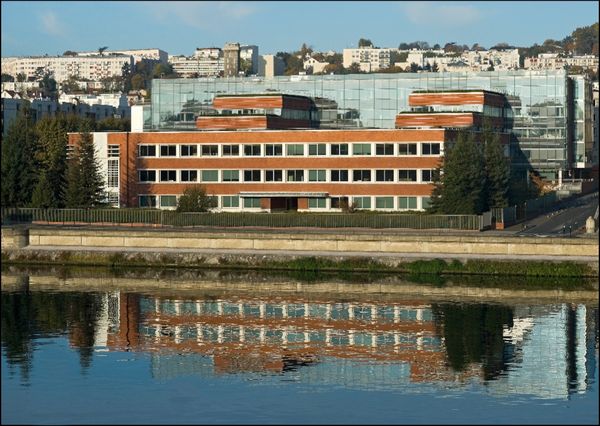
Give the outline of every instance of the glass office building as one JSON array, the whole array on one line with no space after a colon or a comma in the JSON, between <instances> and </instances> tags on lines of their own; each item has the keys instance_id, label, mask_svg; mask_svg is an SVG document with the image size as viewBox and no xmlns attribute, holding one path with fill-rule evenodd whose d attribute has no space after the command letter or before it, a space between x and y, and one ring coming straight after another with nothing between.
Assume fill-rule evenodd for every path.
<instances>
[{"instance_id":1,"label":"glass office building","mask_svg":"<svg viewBox=\"0 0 600 426\"><path fill-rule=\"evenodd\" d=\"M322 128L394 128L396 114L409 110L408 97L414 91L439 91L488 90L505 94L509 104L506 118L512 133L511 154L513 170L524 172L530 168L550 179L557 179L560 170L574 177L591 166L593 149L591 93L591 82L583 76L568 76L565 70L551 71L516 70L503 71L451 73L415 73L281 76L270 78L258 77L236 78L158 79L152 81L152 104L144 113L144 131L195 131L195 117L211 110L213 97L222 94L244 94L277 93L308 96L315 99Z\"/></svg>"}]
</instances>

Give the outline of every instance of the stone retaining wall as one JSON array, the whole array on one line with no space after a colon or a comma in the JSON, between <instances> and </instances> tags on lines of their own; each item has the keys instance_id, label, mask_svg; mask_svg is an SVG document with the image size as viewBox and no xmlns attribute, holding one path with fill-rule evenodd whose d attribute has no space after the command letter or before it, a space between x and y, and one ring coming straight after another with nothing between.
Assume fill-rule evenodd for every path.
<instances>
[{"instance_id":1,"label":"stone retaining wall","mask_svg":"<svg viewBox=\"0 0 600 426\"><path fill-rule=\"evenodd\" d=\"M40 246L81 247L84 251L86 247L137 248L213 249L311 251L317 256L319 251L344 252L402 253L489 254L507 255L517 257L523 255L543 255L567 257L572 256L598 256L598 240L581 238L552 238L501 236L467 235L363 234L307 233L284 231L276 233L244 232L227 232L143 230L120 229L116 230L95 229L33 228L2 227L2 249L18 249L27 246L32 249Z\"/></svg>"}]
</instances>

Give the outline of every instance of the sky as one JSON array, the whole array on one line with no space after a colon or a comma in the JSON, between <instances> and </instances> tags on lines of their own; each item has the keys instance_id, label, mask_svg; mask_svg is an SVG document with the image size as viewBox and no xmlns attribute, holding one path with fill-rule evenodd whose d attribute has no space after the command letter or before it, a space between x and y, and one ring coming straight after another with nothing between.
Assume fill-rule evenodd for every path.
<instances>
[{"instance_id":1,"label":"sky","mask_svg":"<svg viewBox=\"0 0 600 426\"><path fill-rule=\"evenodd\" d=\"M1 56L60 55L65 51L96 51L99 47L108 46L108 50L152 48L159 48L171 54L191 55L197 47L222 47L227 42L259 45L259 54L273 54L279 51L296 51L304 43L319 51L334 50L341 53L344 48L356 47L360 38L370 39L377 47L397 47L401 42L426 41L430 44L453 42L470 46L476 42L487 48L503 41L516 46L528 46L549 39L562 39L578 27L590 25L598 21L598 1L479 1L466 2L444 1L213 1L5 1L1 1Z\"/></svg>"}]
</instances>

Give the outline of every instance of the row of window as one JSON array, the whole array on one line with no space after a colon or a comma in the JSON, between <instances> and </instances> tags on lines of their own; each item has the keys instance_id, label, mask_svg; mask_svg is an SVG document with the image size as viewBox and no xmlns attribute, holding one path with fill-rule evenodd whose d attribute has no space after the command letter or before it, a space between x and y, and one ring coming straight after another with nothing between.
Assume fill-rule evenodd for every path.
<instances>
[{"instance_id":1,"label":"row of window","mask_svg":"<svg viewBox=\"0 0 600 426\"><path fill-rule=\"evenodd\" d=\"M429 182L433 181L435 169L402 169L398 170L390 169L356 169L350 170L346 169L332 170L322 169L306 170L302 169L274 170L266 170L255 169L251 170L221 170L221 180L219 180L219 170L139 170L139 183L158 182L170 182L308 182ZM179 180L177 177L179 171Z\"/></svg>"},{"instance_id":2,"label":"row of window","mask_svg":"<svg viewBox=\"0 0 600 426\"><path fill-rule=\"evenodd\" d=\"M373 197L369 196L359 196L355 197L317 197L308 199L308 209L339 209L345 204L350 202L358 209L381 209L414 210L418 209L418 197L414 196L377 196ZM224 209L241 207L251 209L260 209L260 197L240 197L237 195L225 195L223 196L215 196L216 206ZM139 207L159 208L169 208L177 206L178 195L139 195ZM421 197L421 209L426 209L429 205L430 197Z\"/></svg>"},{"instance_id":3,"label":"row of window","mask_svg":"<svg viewBox=\"0 0 600 426\"><path fill-rule=\"evenodd\" d=\"M190 157L205 156L209 157L216 156L284 156L284 151L286 156L314 156L349 156L351 147L352 155L368 156L372 155L383 156L393 156L440 155L440 143L355 143L351 144L345 143L336 144L317 143L313 144L228 144L224 145L208 144L197 145L199 144L138 145L138 157ZM420 145L420 152L417 151Z\"/></svg>"}]
</instances>

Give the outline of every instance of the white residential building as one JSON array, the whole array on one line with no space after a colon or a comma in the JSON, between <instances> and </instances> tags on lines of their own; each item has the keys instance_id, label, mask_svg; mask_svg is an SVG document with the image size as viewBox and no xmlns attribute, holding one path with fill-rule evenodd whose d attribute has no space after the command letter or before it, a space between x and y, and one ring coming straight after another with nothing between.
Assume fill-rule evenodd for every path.
<instances>
[{"instance_id":1,"label":"white residential building","mask_svg":"<svg viewBox=\"0 0 600 426\"><path fill-rule=\"evenodd\" d=\"M59 96L59 102L64 103L78 104L83 103L91 106L94 105L107 105L116 109L116 114L122 117L129 117L131 113L127 95L123 93L104 93L96 95L82 94L64 94L64 93Z\"/></svg>"},{"instance_id":2,"label":"white residential building","mask_svg":"<svg viewBox=\"0 0 600 426\"><path fill-rule=\"evenodd\" d=\"M178 57L171 57L170 62L174 72L185 78L196 77L211 77L218 76L224 71L224 59L221 57L214 58L214 57L205 56L191 57L180 56Z\"/></svg>"},{"instance_id":3,"label":"white residential building","mask_svg":"<svg viewBox=\"0 0 600 426\"><path fill-rule=\"evenodd\" d=\"M283 61L280 57L270 54L268 55L261 55L259 58L259 64L258 75L263 76L267 78L271 78L275 76L283 75L285 70L285 65Z\"/></svg>"},{"instance_id":4,"label":"white residential building","mask_svg":"<svg viewBox=\"0 0 600 426\"><path fill-rule=\"evenodd\" d=\"M23 57L16 60L14 68L10 67L13 77L22 72L27 78L35 76L38 69L42 69L50 72L59 84L66 80L71 76L84 80L99 81L103 79L122 75L122 68L127 63L132 70L134 64L132 56L96 56L92 57L78 56L63 56L53 57L49 56L39 57ZM2 68L2 73L6 72L3 63Z\"/></svg>"},{"instance_id":5,"label":"white residential building","mask_svg":"<svg viewBox=\"0 0 600 426\"><path fill-rule=\"evenodd\" d=\"M324 72L325 68L330 64L327 62L320 62L312 57L308 57L303 63L303 69L307 71L312 70L312 74L320 73Z\"/></svg>"},{"instance_id":6,"label":"white residential building","mask_svg":"<svg viewBox=\"0 0 600 426\"><path fill-rule=\"evenodd\" d=\"M139 62L143 60L148 60L157 61L166 64L168 61L168 54L167 52L157 48L150 48L148 49L118 50L110 50L103 51L104 55L120 55L133 56L135 63ZM78 52L78 56L86 57L95 56L99 55L98 51L92 51L90 52Z\"/></svg>"},{"instance_id":7,"label":"white residential building","mask_svg":"<svg viewBox=\"0 0 600 426\"><path fill-rule=\"evenodd\" d=\"M222 57L222 49L218 47L209 47L205 48L196 48L193 57L199 59L218 59ZM169 60L170 61L178 57L170 57Z\"/></svg>"},{"instance_id":8,"label":"white residential building","mask_svg":"<svg viewBox=\"0 0 600 426\"><path fill-rule=\"evenodd\" d=\"M343 49L343 66L348 69L352 64L356 63L360 65L361 71L370 72L389 67L390 63L390 54L392 49L387 48L383 48L363 47L365 48L349 49Z\"/></svg>"},{"instance_id":9,"label":"white residential building","mask_svg":"<svg viewBox=\"0 0 600 426\"><path fill-rule=\"evenodd\" d=\"M259 57L258 50L259 52L258 46L252 45L240 45L240 59L243 60L249 61L252 63L251 74L257 74L259 67Z\"/></svg>"}]
</instances>

